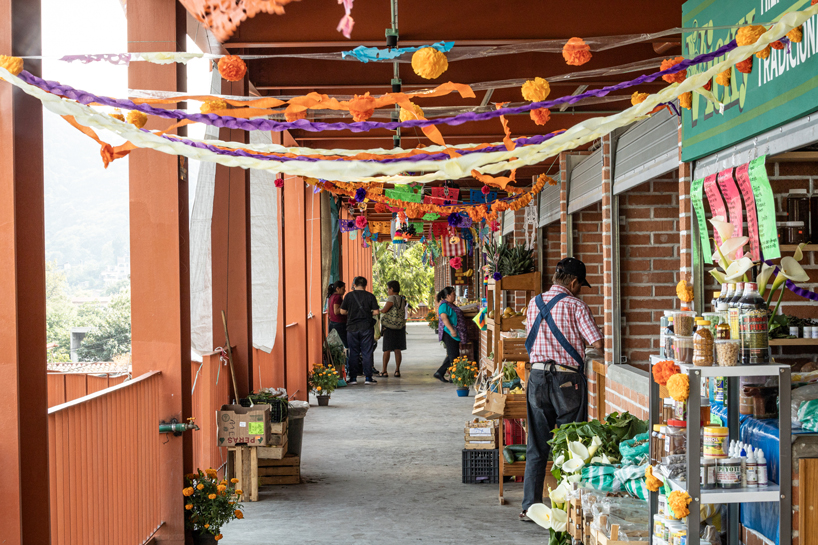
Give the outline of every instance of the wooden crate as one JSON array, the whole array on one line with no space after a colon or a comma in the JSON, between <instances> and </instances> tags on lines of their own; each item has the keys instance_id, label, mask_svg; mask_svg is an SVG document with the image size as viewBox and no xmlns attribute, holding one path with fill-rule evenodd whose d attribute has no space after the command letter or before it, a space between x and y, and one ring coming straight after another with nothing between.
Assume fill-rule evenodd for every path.
<instances>
[{"instance_id":1,"label":"wooden crate","mask_svg":"<svg viewBox=\"0 0 818 545\"><path fill-rule=\"evenodd\" d=\"M262 460L280 460L284 458L287 453L288 445L287 435L282 436L272 436L281 438L281 444L276 446L262 447L255 447L258 451L257 455L260 464Z\"/></svg>"},{"instance_id":2,"label":"wooden crate","mask_svg":"<svg viewBox=\"0 0 818 545\"><path fill-rule=\"evenodd\" d=\"M267 459L259 459L258 476L259 486L275 485L287 485L300 484L301 480L300 475L300 457L292 454L287 454L284 458L279 460Z\"/></svg>"},{"instance_id":3,"label":"wooden crate","mask_svg":"<svg viewBox=\"0 0 818 545\"><path fill-rule=\"evenodd\" d=\"M497 441L496 436L497 430L494 421L488 420L489 421L471 422L467 422L464 431L465 449L470 450L493 449L497 449ZM483 429L488 430L488 433L478 435L472 434L475 429Z\"/></svg>"},{"instance_id":4,"label":"wooden crate","mask_svg":"<svg viewBox=\"0 0 818 545\"><path fill-rule=\"evenodd\" d=\"M508 419L514 419L527 418L526 398L526 394L507 394L505 404L503 415L503 418Z\"/></svg>"},{"instance_id":5,"label":"wooden crate","mask_svg":"<svg viewBox=\"0 0 818 545\"><path fill-rule=\"evenodd\" d=\"M619 524L612 524L611 529L611 537L607 537L603 531L595 530L592 531L597 545L648 545L649 541L647 536L648 532L649 531L645 530L645 536L637 536L640 537L644 537L644 540L623 541L619 540ZM607 517L603 514L600 518L600 527L605 527Z\"/></svg>"},{"instance_id":6,"label":"wooden crate","mask_svg":"<svg viewBox=\"0 0 818 545\"><path fill-rule=\"evenodd\" d=\"M270 423L271 428L270 432L274 435L286 435L288 428L288 419L286 419L282 422L278 423Z\"/></svg>"},{"instance_id":7,"label":"wooden crate","mask_svg":"<svg viewBox=\"0 0 818 545\"><path fill-rule=\"evenodd\" d=\"M228 462L226 476L229 479L235 478L239 480L235 487L243 492L241 501L246 501L253 502L258 501L258 451L260 447L251 447L244 445L237 446L228 448Z\"/></svg>"},{"instance_id":8,"label":"wooden crate","mask_svg":"<svg viewBox=\"0 0 818 545\"><path fill-rule=\"evenodd\" d=\"M568 518L567 531L573 538L582 541L583 537L583 518L581 505L581 501L577 498L570 500L568 506Z\"/></svg>"}]
</instances>

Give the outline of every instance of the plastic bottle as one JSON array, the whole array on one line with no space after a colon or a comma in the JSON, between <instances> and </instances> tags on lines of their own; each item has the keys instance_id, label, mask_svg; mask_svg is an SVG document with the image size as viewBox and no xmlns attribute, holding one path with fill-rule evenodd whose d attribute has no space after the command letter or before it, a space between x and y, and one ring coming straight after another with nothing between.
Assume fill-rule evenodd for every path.
<instances>
[{"instance_id":1,"label":"plastic bottle","mask_svg":"<svg viewBox=\"0 0 818 545\"><path fill-rule=\"evenodd\" d=\"M756 450L757 478L758 488L769 486L768 485L767 462L763 452L760 448Z\"/></svg>"},{"instance_id":2,"label":"plastic bottle","mask_svg":"<svg viewBox=\"0 0 818 545\"><path fill-rule=\"evenodd\" d=\"M756 283L748 282L745 286L744 294L738 305L740 312L740 334L742 349L742 365L748 365L766 364L769 360L768 328L767 306L764 298L759 295Z\"/></svg>"},{"instance_id":3,"label":"plastic bottle","mask_svg":"<svg viewBox=\"0 0 818 545\"><path fill-rule=\"evenodd\" d=\"M740 453L738 457L741 462L741 487L746 489L747 485L747 453L744 447L740 445Z\"/></svg>"},{"instance_id":4,"label":"plastic bottle","mask_svg":"<svg viewBox=\"0 0 818 545\"><path fill-rule=\"evenodd\" d=\"M750 447L746 460L746 488L758 488L758 465L752 447Z\"/></svg>"}]
</instances>

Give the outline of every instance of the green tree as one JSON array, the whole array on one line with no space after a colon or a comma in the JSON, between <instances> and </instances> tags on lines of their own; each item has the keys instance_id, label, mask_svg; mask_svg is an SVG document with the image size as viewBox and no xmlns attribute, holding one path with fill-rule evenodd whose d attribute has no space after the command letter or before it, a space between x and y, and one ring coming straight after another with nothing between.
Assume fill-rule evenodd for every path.
<instances>
[{"instance_id":1,"label":"green tree","mask_svg":"<svg viewBox=\"0 0 818 545\"><path fill-rule=\"evenodd\" d=\"M396 256L393 250L393 245L389 242L373 242L373 293L381 301L385 300L387 296L386 282L396 280L400 283L401 292L411 307L415 308L422 304L430 305L434 287L434 268L421 262L424 249L424 245L417 243L410 243L400 256Z\"/></svg>"},{"instance_id":2,"label":"green tree","mask_svg":"<svg viewBox=\"0 0 818 545\"><path fill-rule=\"evenodd\" d=\"M130 293L129 289L123 289L113 297L109 306L101 307L91 304L83 305L78 313L78 317L84 325L92 328L85 337L77 351L80 361L112 361L115 356L130 353L131 349L131 316Z\"/></svg>"},{"instance_id":3,"label":"green tree","mask_svg":"<svg viewBox=\"0 0 818 545\"><path fill-rule=\"evenodd\" d=\"M57 268L56 262L48 262L46 266L46 310L47 344L56 343L57 347L51 349L49 359L58 362L70 361L70 331L76 319L76 309L70 302L66 292L67 284L66 275Z\"/></svg>"}]
</instances>

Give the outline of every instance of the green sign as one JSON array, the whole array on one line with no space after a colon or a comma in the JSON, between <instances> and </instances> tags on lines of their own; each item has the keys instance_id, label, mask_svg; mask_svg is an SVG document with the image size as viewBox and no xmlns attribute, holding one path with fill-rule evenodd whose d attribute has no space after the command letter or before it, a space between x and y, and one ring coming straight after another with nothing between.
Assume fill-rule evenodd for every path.
<instances>
[{"instance_id":1,"label":"green sign","mask_svg":"<svg viewBox=\"0 0 818 545\"><path fill-rule=\"evenodd\" d=\"M753 58L753 70L751 74L741 74L733 67L730 86L724 87L713 83L712 89L718 100L724 104L724 113L720 114L713 104L694 92L692 110L683 110L683 141L682 160L688 162L706 156L810 113L818 109L818 17L812 17L803 25L803 40L787 49L773 50L767 59ZM702 29L683 36L683 51L687 58L714 51L734 39L737 29L712 29L720 26L773 23L787 12L808 8L811 0L690 0L683 5L683 27ZM713 62L688 69L688 75L703 71L712 66Z\"/></svg>"}]
</instances>

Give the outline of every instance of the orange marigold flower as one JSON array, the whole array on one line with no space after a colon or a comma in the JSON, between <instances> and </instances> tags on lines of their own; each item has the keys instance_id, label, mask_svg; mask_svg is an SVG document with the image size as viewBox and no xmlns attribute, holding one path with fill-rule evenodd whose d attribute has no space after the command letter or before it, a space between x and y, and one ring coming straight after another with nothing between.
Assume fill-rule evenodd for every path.
<instances>
[{"instance_id":1,"label":"orange marigold flower","mask_svg":"<svg viewBox=\"0 0 818 545\"><path fill-rule=\"evenodd\" d=\"M528 80L522 85L521 90L523 98L527 101L534 102L540 102L546 100L550 93L550 86L547 80L536 76L534 80Z\"/></svg>"},{"instance_id":2,"label":"orange marigold flower","mask_svg":"<svg viewBox=\"0 0 818 545\"><path fill-rule=\"evenodd\" d=\"M740 72L746 74L751 74L753 67L753 57L751 56L735 65L736 69Z\"/></svg>"},{"instance_id":3,"label":"orange marigold flower","mask_svg":"<svg viewBox=\"0 0 818 545\"><path fill-rule=\"evenodd\" d=\"M592 57L589 46L585 43L583 39L578 37L573 37L563 46L563 56L567 65L580 66L590 61Z\"/></svg>"},{"instance_id":4,"label":"orange marigold flower","mask_svg":"<svg viewBox=\"0 0 818 545\"><path fill-rule=\"evenodd\" d=\"M411 63L413 69L416 74L425 79L436 79L446 71L448 67L448 61L446 55L440 51L432 47L425 47L418 50L413 54Z\"/></svg>"},{"instance_id":5,"label":"orange marigold flower","mask_svg":"<svg viewBox=\"0 0 818 545\"><path fill-rule=\"evenodd\" d=\"M125 122L125 118L123 114L121 112L117 111L114 113L109 114L109 116L123 122Z\"/></svg>"},{"instance_id":6,"label":"orange marigold flower","mask_svg":"<svg viewBox=\"0 0 818 545\"><path fill-rule=\"evenodd\" d=\"M223 537L223 535L221 534L219 534L214 537L214 538L216 541L220 541Z\"/></svg>"},{"instance_id":7,"label":"orange marigold flower","mask_svg":"<svg viewBox=\"0 0 818 545\"><path fill-rule=\"evenodd\" d=\"M780 40L773 42L770 45L772 49L778 50L782 50L785 48L785 44Z\"/></svg>"},{"instance_id":8,"label":"orange marigold flower","mask_svg":"<svg viewBox=\"0 0 818 545\"><path fill-rule=\"evenodd\" d=\"M538 108L530 111L530 117L537 125L541 126L546 124L550 119L550 110L546 108Z\"/></svg>"},{"instance_id":9,"label":"orange marigold flower","mask_svg":"<svg viewBox=\"0 0 818 545\"><path fill-rule=\"evenodd\" d=\"M689 302L693 301L694 295L693 289L693 285L685 280L681 280L676 287L676 292L679 299L683 302Z\"/></svg>"},{"instance_id":10,"label":"orange marigold flower","mask_svg":"<svg viewBox=\"0 0 818 545\"><path fill-rule=\"evenodd\" d=\"M674 516L681 519L687 516L690 512L687 506L691 503L692 499L686 492L676 490L670 493L668 497L668 503L673 511Z\"/></svg>"},{"instance_id":11,"label":"orange marigold flower","mask_svg":"<svg viewBox=\"0 0 818 545\"><path fill-rule=\"evenodd\" d=\"M17 76L23 70L24 62L22 58L4 55L0 55L0 67L4 68L13 75Z\"/></svg>"},{"instance_id":12,"label":"orange marigold flower","mask_svg":"<svg viewBox=\"0 0 818 545\"><path fill-rule=\"evenodd\" d=\"M769 44L768 46L761 50L755 53L755 57L762 59L768 58L771 52L771 47Z\"/></svg>"},{"instance_id":13,"label":"orange marigold flower","mask_svg":"<svg viewBox=\"0 0 818 545\"><path fill-rule=\"evenodd\" d=\"M425 119L423 110L416 104L412 103L413 110L411 111L405 108L401 107L399 117L400 122L404 122L409 120L420 119Z\"/></svg>"},{"instance_id":14,"label":"orange marigold flower","mask_svg":"<svg viewBox=\"0 0 818 545\"><path fill-rule=\"evenodd\" d=\"M228 105L226 101L218 99L206 101L200 106L200 112L204 114L214 113L220 111L228 109Z\"/></svg>"},{"instance_id":15,"label":"orange marigold flower","mask_svg":"<svg viewBox=\"0 0 818 545\"><path fill-rule=\"evenodd\" d=\"M194 490L192 487L188 487L183 490L183 495L186 497L192 496L194 494Z\"/></svg>"},{"instance_id":16,"label":"orange marigold flower","mask_svg":"<svg viewBox=\"0 0 818 545\"><path fill-rule=\"evenodd\" d=\"M641 103L643 102L648 98L649 94L647 93L634 92L631 96L631 101L632 105L636 105Z\"/></svg>"},{"instance_id":17,"label":"orange marigold flower","mask_svg":"<svg viewBox=\"0 0 818 545\"><path fill-rule=\"evenodd\" d=\"M646 482L646 486L650 492L657 492L662 485L662 481L653 475L653 469L652 465L648 464L645 470Z\"/></svg>"},{"instance_id":18,"label":"orange marigold flower","mask_svg":"<svg viewBox=\"0 0 818 545\"><path fill-rule=\"evenodd\" d=\"M728 68L728 69L721 72L716 76L715 80L716 84L720 85L725 87L730 85L731 79L732 68Z\"/></svg>"},{"instance_id":19,"label":"orange marigold flower","mask_svg":"<svg viewBox=\"0 0 818 545\"><path fill-rule=\"evenodd\" d=\"M223 79L230 81L239 81L243 79L247 71L247 67L244 61L239 56L227 55L221 58L218 63L218 70Z\"/></svg>"},{"instance_id":20,"label":"orange marigold flower","mask_svg":"<svg viewBox=\"0 0 818 545\"><path fill-rule=\"evenodd\" d=\"M211 526L210 525L206 523L204 526L205 529L207 529Z\"/></svg>"},{"instance_id":21,"label":"orange marigold flower","mask_svg":"<svg viewBox=\"0 0 818 545\"><path fill-rule=\"evenodd\" d=\"M208 499L212 500L216 499L217 495L215 494L209 494L208 497Z\"/></svg>"},{"instance_id":22,"label":"orange marigold flower","mask_svg":"<svg viewBox=\"0 0 818 545\"><path fill-rule=\"evenodd\" d=\"M235 510L234 513L237 519L243 519L244 517L243 512L239 510Z\"/></svg>"},{"instance_id":23,"label":"orange marigold flower","mask_svg":"<svg viewBox=\"0 0 818 545\"><path fill-rule=\"evenodd\" d=\"M126 118L127 122L135 126L136 128L141 129L146 124L148 120L148 116L144 113L140 111L136 110L130 110Z\"/></svg>"},{"instance_id":24,"label":"orange marigold flower","mask_svg":"<svg viewBox=\"0 0 818 545\"><path fill-rule=\"evenodd\" d=\"M321 386L317 386L316 389L317 391L321 391L322 389L322 387Z\"/></svg>"},{"instance_id":25,"label":"orange marigold flower","mask_svg":"<svg viewBox=\"0 0 818 545\"><path fill-rule=\"evenodd\" d=\"M349 101L349 111L352 115L354 122L360 122L365 121L371 117L374 112L376 99L367 92L363 95L355 95L352 100Z\"/></svg>"},{"instance_id":26,"label":"orange marigold flower","mask_svg":"<svg viewBox=\"0 0 818 545\"><path fill-rule=\"evenodd\" d=\"M234 484L238 483L239 481L239 479L235 478L231 478L230 482Z\"/></svg>"},{"instance_id":27,"label":"orange marigold flower","mask_svg":"<svg viewBox=\"0 0 818 545\"><path fill-rule=\"evenodd\" d=\"M197 476L197 474L193 473L189 473L185 475L185 477L186 479L191 480L195 479Z\"/></svg>"},{"instance_id":28,"label":"orange marigold flower","mask_svg":"<svg viewBox=\"0 0 818 545\"><path fill-rule=\"evenodd\" d=\"M667 380L666 386L672 398L677 401L686 401L689 397L689 378L687 374L681 373L676 373Z\"/></svg>"},{"instance_id":29,"label":"orange marigold flower","mask_svg":"<svg viewBox=\"0 0 818 545\"><path fill-rule=\"evenodd\" d=\"M243 491L239 489L238 489L234 492L238 495L242 495L243 493Z\"/></svg>"},{"instance_id":30,"label":"orange marigold flower","mask_svg":"<svg viewBox=\"0 0 818 545\"><path fill-rule=\"evenodd\" d=\"M200 483L201 484L198 484L196 488L199 490L202 490L204 487L204 485Z\"/></svg>"},{"instance_id":31,"label":"orange marigold flower","mask_svg":"<svg viewBox=\"0 0 818 545\"><path fill-rule=\"evenodd\" d=\"M220 493L225 491L227 487L225 485L221 485L221 484L217 486L217 491Z\"/></svg>"},{"instance_id":32,"label":"orange marigold flower","mask_svg":"<svg viewBox=\"0 0 818 545\"><path fill-rule=\"evenodd\" d=\"M803 38L803 25L799 25L799 26L793 29L786 34L787 38L793 43L800 43Z\"/></svg>"},{"instance_id":33,"label":"orange marigold flower","mask_svg":"<svg viewBox=\"0 0 818 545\"><path fill-rule=\"evenodd\" d=\"M186 504L185 507L186 510L191 510L193 508L193 504Z\"/></svg>"},{"instance_id":34,"label":"orange marigold flower","mask_svg":"<svg viewBox=\"0 0 818 545\"><path fill-rule=\"evenodd\" d=\"M766 32L766 28L761 25L750 25L739 28L739 29L736 35L736 41L738 46L744 46L751 45L757 42L761 35Z\"/></svg>"},{"instance_id":35,"label":"orange marigold flower","mask_svg":"<svg viewBox=\"0 0 818 545\"><path fill-rule=\"evenodd\" d=\"M655 382L661 385L666 385L669 378L675 374L679 373L680 369L673 361L667 360L663 360L654 365L652 371Z\"/></svg>"},{"instance_id":36,"label":"orange marigold flower","mask_svg":"<svg viewBox=\"0 0 818 545\"><path fill-rule=\"evenodd\" d=\"M703 89L707 91L711 91L712 89L712 80L708 80L704 86L703 84Z\"/></svg>"},{"instance_id":37,"label":"orange marigold flower","mask_svg":"<svg viewBox=\"0 0 818 545\"><path fill-rule=\"evenodd\" d=\"M663 80L669 83L681 83L686 79L687 75L687 69L671 74L666 74L662 76ZM685 60L684 57L679 56L674 59L667 59L663 60L660 66L660 71L668 70L669 69Z\"/></svg>"}]
</instances>

